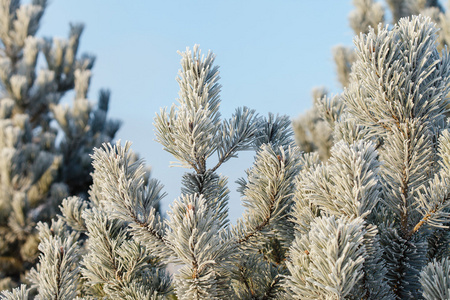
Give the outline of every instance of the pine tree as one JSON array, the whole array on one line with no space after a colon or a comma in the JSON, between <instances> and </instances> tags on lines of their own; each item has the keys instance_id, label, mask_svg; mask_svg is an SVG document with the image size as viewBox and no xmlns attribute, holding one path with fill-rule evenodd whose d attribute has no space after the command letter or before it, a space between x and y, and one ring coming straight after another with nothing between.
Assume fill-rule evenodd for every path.
<instances>
[{"instance_id":1,"label":"pine tree","mask_svg":"<svg viewBox=\"0 0 450 300\"><path fill-rule=\"evenodd\" d=\"M0 288L4 289L14 286L23 279L24 272L37 262L39 238L35 226L39 221L48 222L58 213L61 200L69 195L77 195L87 198L87 191L93 180L89 175L92 170L90 154L93 147L111 141L119 127L119 122L106 119L109 99L109 91L101 91L97 108L86 98L94 60L93 56L84 54L78 57L78 49L80 37L83 30L83 24L71 24L68 40L36 37L40 22L47 5L46 0L35 0L28 4L22 4L17 0L1 0L0 5L1 22L0 27L0 78L1 86L0 111ZM72 107L61 105L60 101L67 92L76 91Z\"/></svg>"},{"instance_id":2,"label":"pine tree","mask_svg":"<svg viewBox=\"0 0 450 300\"><path fill-rule=\"evenodd\" d=\"M410 19L403 19L391 30L380 25L355 39L357 59L353 66L349 85L340 98L345 109L334 125L334 140L340 140L333 145L328 163L317 163L311 166L300 180L297 195L297 234L291 250L290 276L287 285L297 297L316 299L354 297L359 294L368 299L418 299L423 296L428 299L438 299L447 292L448 271L440 277L429 275L435 272L444 272L445 264L436 261L447 257L448 233L447 226L449 219L447 152L449 140L448 125L445 116L450 77L448 52L438 52L436 28L429 18L414 17ZM365 238L347 232L354 229ZM321 239L326 233L329 237L328 242ZM323 271L324 262L329 262Z\"/></svg>"},{"instance_id":3,"label":"pine tree","mask_svg":"<svg viewBox=\"0 0 450 300\"><path fill-rule=\"evenodd\" d=\"M295 145L289 119L281 116L261 117L248 108L239 108L229 120L221 119L219 73L212 53L202 56L198 46L181 53L181 69L177 78L180 88L178 103L159 112L154 121L158 141L176 158L178 165L190 170L183 175L181 196L172 203L167 220L155 209L164 195L162 186L156 179L148 179L142 160L136 160L129 143L106 143L93 154L93 181L87 202L79 197L67 197L61 204L62 214L50 224L39 223L41 260L29 275L30 285L3 292L0 299L25 299L37 291L37 299L120 299L163 299L175 296L179 299L448 299L450 287L449 248L450 199L450 125L446 116L450 86L450 58L446 50L440 51L436 25L426 15L401 19L392 27L381 24L355 37L355 57L347 87L341 95L321 100L316 110L330 126L333 141L327 162L321 161L318 152L304 153ZM241 150L255 150L255 160L245 179L239 180L245 211L235 226L229 223L227 215L228 197L227 180L215 172ZM178 270L171 275L165 270L168 263L178 265Z\"/></svg>"},{"instance_id":4,"label":"pine tree","mask_svg":"<svg viewBox=\"0 0 450 300\"><path fill-rule=\"evenodd\" d=\"M213 65L214 56L211 52L203 57L197 46L183 53L178 81L180 86L179 103L168 109L162 109L155 119L158 139L167 151L176 157L180 165L193 170L184 174L182 194L173 204L165 221L156 208L163 195L161 184L156 179L145 180L146 174L142 160L135 160L129 143L104 146L95 150L93 181L87 202L78 197L69 197L63 201L61 207L62 215L49 226L40 224L41 250L40 262L30 275L32 293L37 289L39 299L71 297L76 294L89 298L105 297L109 299L157 299L175 293L179 299L271 297L283 293L282 280L287 271L285 262L293 231L293 224L287 217L293 204L292 199L295 178L300 168L300 154L293 141L289 118L271 115L266 118L258 116L250 108L239 108L229 120L221 120L219 111L220 97L218 67ZM256 149L256 160L246 180L241 180L243 197L247 211L236 226L230 226L227 215L228 191L226 178L215 172L240 151ZM179 270L171 277L165 270L168 263L177 265ZM218 156L217 162L209 166L213 153ZM87 240L76 238L81 234L87 235ZM9 297L10 293L5 292L3 297Z\"/></svg>"},{"instance_id":5,"label":"pine tree","mask_svg":"<svg viewBox=\"0 0 450 300\"><path fill-rule=\"evenodd\" d=\"M392 15L391 25L397 23L400 18L403 17L421 14L425 16L429 16L439 29L438 42L438 49L441 51L445 46L449 45L450 39L450 14L440 5L438 1L428 0L386 0L387 8L384 8L382 4L373 0L354 0L353 2L355 9L349 14L349 24L356 36L362 33L368 33L371 27L377 33L379 23L386 25L389 24L386 15ZM340 112L340 100L336 99L330 100L338 96L331 96L327 90L323 88L315 88L312 93L313 103L313 107L308 111L293 121L293 126L297 144L305 152L317 151L322 161L327 160L330 156L330 150L333 144L333 127L328 123L330 116L326 115L321 115L323 102L330 103L337 106L333 109L335 115ZM338 45L332 49L334 61L336 66L337 78L342 88L348 87L350 80L351 68L356 59L355 50L349 47Z\"/></svg>"}]
</instances>

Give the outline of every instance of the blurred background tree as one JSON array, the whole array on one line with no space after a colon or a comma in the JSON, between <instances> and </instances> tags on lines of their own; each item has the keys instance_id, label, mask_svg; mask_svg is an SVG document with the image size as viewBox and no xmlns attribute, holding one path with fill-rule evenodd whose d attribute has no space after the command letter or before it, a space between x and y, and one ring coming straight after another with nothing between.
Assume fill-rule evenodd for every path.
<instances>
[{"instance_id":1,"label":"blurred background tree","mask_svg":"<svg viewBox=\"0 0 450 300\"><path fill-rule=\"evenodd\" d=\"M49 221L58 211L62 199L70 195L76 195L86 198L88 189L92 181L90 174L92 170L90 155L94 147L112 140L120 125L119 121L107 119L110 92L102 89L96 106L87 98L92 68L95 60L94 56L86 54L78 55L79 40L84 28L83 24L70 24L69 37L65 39L35 37L48 2L44 0L37 0L24 4L17 0L1 0L0 5L0 79L1 85L0 110L0 289L13 287L23 279L23 275L36 261L38 254L37 246L39 241L35 227L38 221ZM68 91L74 91L74 98L71 106L59 104Z\"/></svg>"}]
</instances>

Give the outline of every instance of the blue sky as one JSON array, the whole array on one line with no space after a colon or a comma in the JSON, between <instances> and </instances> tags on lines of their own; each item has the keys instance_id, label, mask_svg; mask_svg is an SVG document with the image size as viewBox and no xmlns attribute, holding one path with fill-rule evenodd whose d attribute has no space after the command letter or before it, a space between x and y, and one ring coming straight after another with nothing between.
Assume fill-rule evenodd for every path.
<instances>
[{"instance_id":1,"label":"blue sky","mask_svg":"<svg viewBox=\"0 0 450 300\"><path fill-rule=\"evenodd\" d=\"M173 158L154 140L153 118L160 107L169 106L177 100L178 86L175 80L179 67L180 56L176 52L199 43L204 54L210 49L217 55L216 62L220 67L222 90L221 114L228 119L238 106L248 106L264 116L269 112L284 114L294 118L311 107L311 89L316 86L325 86L335 93L341 92L336 78L331 49L338 44L352 45L353 34L348 25L347 16L352 9L351 0L301 0L267 1L261 0L171 1L67 0L53 0L48 7L38 35L67 37L69 22L81 22L86 24L79 51L97 55L89 97L93 101L97 101L99 88L111 88L110 117L122 119L123 125L117 136L123 141L128 140L133 141L133 149L141 155L152 168L152 175L163 183L168 194L163 203L163 209L167 209L169 203L179 195L181 175L185 169L168 167ZM231 219L235 220L242 212L234 180L245 175L244 170L251 166L254 153L247 152L218 170L229 177L231 193L230 208Z\"/></svg>"}]
</instances>

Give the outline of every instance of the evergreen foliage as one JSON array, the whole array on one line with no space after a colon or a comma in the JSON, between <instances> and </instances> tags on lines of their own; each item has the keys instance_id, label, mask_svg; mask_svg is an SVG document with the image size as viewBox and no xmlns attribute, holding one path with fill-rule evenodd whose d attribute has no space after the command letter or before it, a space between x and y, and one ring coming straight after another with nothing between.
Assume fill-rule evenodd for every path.
<instances>
[{"instance_id":1,"label":"evergreen foliage","mask_svg":"<svg viewBox=\"0 0 450 300\"><path fill-rule=\"evenodd\" d=\"M349 15L349 20L350 26L353 30L355 35L362 33L367 33L372 29L376 34L380 24L383 24L382 28L390 23L387 16L391 16L390 24L396 24L400 18L420 14L430 17L439 29L439 34L437 37L439 52L450 43L450 14L438 1L432 0L386 0L387 7L385 8L380 1L368 0L352 0L355 8ZM319 108L324 101L328 102L337 96L330 96L326 88L314 88L312 92L313 103L313 107L308 111L293 121L293 126L297 143L302 151L308 152L315 151L319 153L321 160L326 161L330 156L330 150L333 144L334 129L332 125L326 123L328 111ZM339 45L333 48L333 56L336 67L338 81L343 88L349 87L351 70L353 64L357 59L355 50L349 47ZM330 101L338 105L340 101Z\"/></svg>"},{"instance_id":2,"label":"evergreen foliage","mask_svg":"<svg viewBox=\"0 0 450 300\"><path fill-rule=\"evenodd\" d=\"M433 284L427 281L434 272L445 272L445 263L437 263L436 259L448 250L447 230L448 220L448 168L446 164L448 141L448 125L445 117L449 87L449 64L447 51L438 52L436 27L428 18L420 16L402 20L390 30L382 24L355 39L357 60L353 63L349 85L338 99L343 107L339 116L328 119L335 122L329 127L334 129L334 140L343 139L333 144L327 163L319 163L311 167L301 178L297 194L300 206L294 210L298 214L298 234L291 250L291 259L297 258L289 265L291 274L288 278L288 287L299 299L309 294L311 299L355 297L359 294L368 299L438 299L447 292L448 271L441 277L433 276ZM337 283L326 285L322 276L327 275L329 282L336 276L334 271L315 271L314 266L318 265L324 268L323 253L318 259L311 235L317 230L317 217L340 216L341 220L348 218L347 223L362 217L367 223L363 227L372 228L372 234L365 234L366 241L360 243L359 249L371 249L365 256L360 279L349 291L335 289ZM345 262L355 242L346 242L343 234L341 240L343 249L334 256L341 259L336 266L342 271L356 263L358 258ZM332 105L319 105L323 115L333 115ZM332 234L327 234L330 238L324 248L332 249ZM290 287L303 279L302 289ZM351 280L350 276L344 274L336 277ZM332 259L327 259L327 265L333 264ZM373 274L385 274L376 279ZM432 284L437 290L430 290Z\"/></svg>"},{"instance_id":3,"label":"evergreen foliage","mask_svg":"<svg viewBox=\"0 0 450 300\"><path fill-rule=\"evenodd\" d=\"M162 186L156 179L149 179L142 162L132 153L129 142L106 143L93 154L93 180L87 201L77 197L68 197L61 204L61 214L49 224L39 223L41 262L29 273L30 286L2 292L0 299L26 299L28 294L37 293L37 299L162 299L175 297L179 299L448 299L450 289L450 271L448 257L450 210L450 126L446 117L450 87L450 58L446 49L441 51L436 25L428 16L403 17L405 7L392 0L391 5L398 8L399 22L391 27L381 24L360 33L354 40L356 48L347 86L341 96L320 98L316 103L317 122L328 125L329 138L323 140L330 144L328 152L303 152L295 145L288 118L272 115L261 117L249 108L239 108L229 120L221 119L219 74L212 52L202 56L198 46L181 53L181 69L177 78L180 88L178 104L161 110L154 120L157 139L176 160L176 165L188 169L183 178L181 196L171 204L167 220L158 211L158 203L164 195ZM223 164L243 150L255 150L254 164L239 181L245 212L235 225L229 224L227 179L217 172ZM378 12L366 14L369 26L382 15L378 6L366 0L358 9L370 8ZM168 265L178 266L172 273L166 271Z\"/></svg>"},{"instance_id":4,"label":"evergreen foliage","mask_svg":"<svg viewBox=\"0 0 450 300\"><path fill-rule=\"evenodd\" d=\"M59 244L67 251L64 255L73 254L63 241L39 239L35 225L40 221L49 222L59 211L61 200L69 195L77 195L86 198L88 189L92 182L90 174L92 168L90 155L92 148L112 140L121 123L106 119L108 109L109 91L101 91L98 106L95 106L86 98L95 57L86 54L78 55L79 40L83 29L83 24L71 24L68 39L50 38L38 38L36 34L47 5L46 0L35 0L23 5L18 0L1 0L0 5L0 83L1 87L0 106L0 262L0 289L11 288L24 279L24 273L37 261L39 240L44 250L47 242L53 245ZM75 91L75 97L72 106L60 104L62 97L70 91ZM52 255L63 255L56 252L43 254L42 260L53 259Z\"/></svg>"}]
</instances>

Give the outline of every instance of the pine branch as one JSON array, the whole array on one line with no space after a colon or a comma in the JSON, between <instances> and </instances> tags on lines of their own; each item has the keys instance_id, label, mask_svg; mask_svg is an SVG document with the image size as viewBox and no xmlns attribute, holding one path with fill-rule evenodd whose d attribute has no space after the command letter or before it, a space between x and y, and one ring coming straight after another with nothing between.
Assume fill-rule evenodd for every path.
<instances>
[{"instance_id":1,"label":"pine branch","mask_svg":"<svg viewBox=\"0 0 450 300\"><path fill-rule=\"evenodd\" d=\"M39 299L63 299L74 298L77 291L79 276L79 268L77 265L79 257L78 255L79 247L77 241L78 236L75 234L67 234L67 230L61 222L55 223L55 221L50 229L47 224L39 223L38 226L40 233L41 243L38 248L42 253L40 257L40 263L38 267L39 277Z\"/></svg>"},{"instance_id":2,"label":"pine branch","mask_svg":"<svg viewBox=\"0 0 450 300\"><path fill-rule=\"evenodd\" d=\"M291 202L294 186L294 178L299 170L299 155L295 149L290 148L285 152L282 147L274 150L270 144L261 146L261 150L258 152L254 166L250 171L247 186L244 192L245 196L244 201L244 205L247 209L242 220L238 220L238 224L236 229L238 236L237 243L243 245L248 243L253 240L257 236L264 232L268 234L274 229L284 231L283 227L288 226L286 218L289 210L292 204ZM286 239L284 235L281 239Z\"/></svg>"},{"instance_id":3,"label":"pine branch","mask_svg":"<svg viewBox=\"0 0 450 300\"><path fill-rule=\"evenodd\" d=\"M158 249L155 253L164 258L171 255L170 248L167 247L164 237L166 228L155 208L164 194L160 193L162 187L157 180L150 180L147 186L143 186L145 173L142 162L138 161L133 163L131 161L132 152L130 150L131 143L126 143L123 148L119 142L114 146L105 144L103 149L95 149L93 154L94 178L94 185L98 185L98 188L101 195L97 195L100 199L104 199L102 203L113 208L113 214L119 218L128 222L133 222L129 225L138 238L149 246Z\"/></svg>"},{"instance_id":4,"label":"pine branch","mask_svg":"<svg viewBox=\"0 0 450 300\"><path fill-rule=\"evenodd\" d=\"M411 238L414 234L418 232L421 227L436 213L439 207L439 206L437 203L434 208L423 217L407 234L406 237L407 239ZM448 194L446 198L442 201L441 205L446 202L450 199L450 194Z\"/></svg>"},{"instance_id":5,"label":"pine branch","mask_svg":"<svg viewBox=\"0 0 450 300\"><path fill-rule=\"evenodd\" d=\"M422 286L423 290L423 297L427 300L448 299L450 296L450 284L448 276L450 272L450 268L448 258L445 258L439 261L435 259L431 262L424 268L420 274L420 282Z\"/></svg>"},{"instance_id":6,"label":"pine branch","mask_svg":"<svg viewBox=\"0 0 450 300\"><path fill-rule=\"evenodd\" d=\"M222 142L217 151L219 156L219 161L209 172L215 172L221 165L232 157L237 156L236 152L249 149L252 147L253 140L258 128L256 123L258 118L254 110L251 110L246 107L238 108L235 113L229 121L224 121L222 125Z\"/></svg>"},{"instance_id":7,"label":"pine branch","mask_svg":"<svg viewBox=\"0 0 450 300\"><path fill-rule=\"evenodd\" d=\"M29 292L26 287L26 285L22 284L21 286L16 288L11 291L13 292L7 291L3 291L0 295L0 299L3 300L28 300L29 298Z\"/></svg>"}]
</instances>

